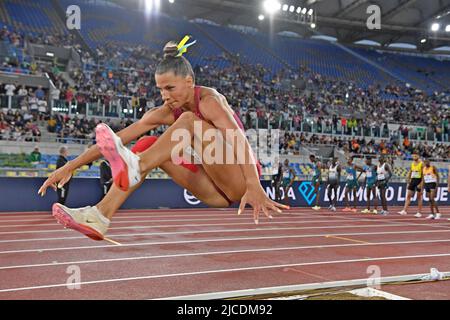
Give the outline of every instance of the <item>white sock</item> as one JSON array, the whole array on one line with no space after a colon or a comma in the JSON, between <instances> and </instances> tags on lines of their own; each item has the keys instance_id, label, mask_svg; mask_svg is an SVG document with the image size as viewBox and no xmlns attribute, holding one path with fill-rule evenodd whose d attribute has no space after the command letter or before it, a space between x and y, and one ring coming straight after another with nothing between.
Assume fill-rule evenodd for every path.
<instances>
[{"instance_id":1,"label":"white sock","mask_svg":"<svg viewBox=\"0 0 450 320\"><path fill-rule=\"evenodd\" d=\"M105 224L109 225L110 224L110 220L101 213L99 209L95 206L92 208L96 208L95 209L98 214L99 219Z\"/></svg>"}]
</instances>

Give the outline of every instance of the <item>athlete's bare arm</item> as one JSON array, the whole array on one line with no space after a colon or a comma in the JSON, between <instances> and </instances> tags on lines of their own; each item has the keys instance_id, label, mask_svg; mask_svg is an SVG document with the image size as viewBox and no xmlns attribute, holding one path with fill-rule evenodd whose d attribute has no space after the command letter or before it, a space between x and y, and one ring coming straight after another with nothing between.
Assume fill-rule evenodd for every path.
<instances>
[{"instance_id":1,"label":"athlete's bare arm","mask_svg":"<svg viewBox=\"0 0 450 320\"><path fill-rule=\"evenodd\" d=\"M120 131L117 134L125 145L136 139L147 132L156 128L162 125L170 125L175 121L171 109L167 106L163 105L146 112L140 120ZM45 193L47 188L51 187L56 190L57 186L63 186L72 177L72 172L84 165L92 162L98 159L102 156L97 146L95 145L88 149L76 158L52 173L40 188L38 192L42 197Z\"/></svg>"},{"instance_id":2,"label":"athlete's bare arm","mask_svg":"<svg viewBox=\"0 0 450 320\"><path fill-rule=\"evenodd\" d=\"M440 178L439 173L436 167L434 166L433 165L433 169L437 179L437 188L439 188Z\"/></svg>"},{"instance_id":3,"label":"athlete's bare arm","mask_svg":"<svg viewBox=\"0 0 450 320\"><path fill-rule=\"evenodd\" d=\"M199 109L205 120L212 122L215 127L222 131L224 137L229 141L234 141L234 137L237 136L237 142L234 149L235 155L240 150L244 150L245 154L245 158L250 161L240 165L246 184L246 191L242 198L238 212L239 215L244 209L247 203L253 207L253 214L256 223L261 209L267 217L271 217L268 210L273 210L281 213L280 208L289 208L289 207L275 202L268 198L260 183L255 160L252 149L243 132L236 121L233 116L233 111L228 104L226 100L222 95L213 93L204 96L200 102ZM230 137L229 138L226 129L233 129Z\"/></svg>"},{"instance_id":4,"label":"athlete's bare arm","mask_svg":"<svg viewBox=\"0 0 450 320\"><path fill-rule=\"evenodd\" d=\"M238 137L238 143L235 149L240 148L245 148L245 153L246 159L250 159L249 164L245 164L241 165L244 177L246 181L247 185L260 185L259 178L256 168L256 160L249 144L243 132L242 132L233 116L232 110L227 103L223 96L216 94L208 94L200 101L200 111L205 118L213 123L215 127L221 130L226 140L231 141L232 137L228 140L226 129L233 129L233 131ZM240 141L244 141L244 145L239 145Z\"/></svg>"}]
</instances>

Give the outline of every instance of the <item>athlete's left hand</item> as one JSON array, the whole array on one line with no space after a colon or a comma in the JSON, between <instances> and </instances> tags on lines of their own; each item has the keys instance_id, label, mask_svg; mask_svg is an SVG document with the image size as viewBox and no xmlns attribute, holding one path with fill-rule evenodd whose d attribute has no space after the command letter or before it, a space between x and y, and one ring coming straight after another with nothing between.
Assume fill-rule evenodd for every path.
<instances>
[{"instance_id":1,"label":"athlete's left hand","mask_svg":"<svg viewBox=\"0 0 450 320\"><path fill-rule=\"evenodd\" d=\"M265 215L270 219L274 218L269 214L269 210L271 210L281 214L281 209L288 209L291 207L284 205L280 204L270 199L263 190L262 186L258 184L254 186L248 186L246 191L244 195L241 199L241 202L239 207L238 214L239 215L243 212L247 203L253 207L253 217L256 225L259 223L259 215L262 209Z\"/></svg>"}]
</instances>

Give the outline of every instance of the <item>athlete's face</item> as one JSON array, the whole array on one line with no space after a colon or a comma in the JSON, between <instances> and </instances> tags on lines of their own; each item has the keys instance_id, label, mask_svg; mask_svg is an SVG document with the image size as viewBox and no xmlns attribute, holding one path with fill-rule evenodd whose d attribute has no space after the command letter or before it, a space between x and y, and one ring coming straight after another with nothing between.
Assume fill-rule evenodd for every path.
<instances>
[{"instance_id":1,"label":"athlete's face","mask_svg":"<svg viewBox=\"0 0 450 320\"><path fill-rule=\"evenodd\" d=\"M179 108L188 103L193 96L193 92L194 84L192 77L190 76L185 77L181 76L177 76L172 72L168 72L163 74L155 74L156 87L160 90L164 103L168 105L172 109Z\"/></svg>"},{"instance_id":2,"label":"athlete's face","mask_svg":"<svg viewBox=\"0 0 450 320\"><path fill-rule=\"evenodd\" d=\"M413 154L412 158L413 158L414 161L418 161L419 160L419 156L417 154Z\"/></svg>"},{"instance_id":3,"label":"athlete's face","mask_svg":"<svg viewBox=\"0 0 450 320\"><path fill-rule=\"evenodd\" d=\"M424 163L426 167L429 167L430 165L430 161L429 160L425 160Z\"/></svg>"},{"instance_id":4,"label":"athlete's face","mask_svg":"<svg viewBox=\"0 0 450 320\"><path fill-rule=\"evenodd\" d=\"M348 165L352 165L352 159L348 159Z\"/></svg>"},{"instance_id":5,"label":"athlete's face","mask_svg":"<svg viewBox=\"0 0 450 320\"><path fill-rule=\"evenodd\" d=\"M370 166L372 164L370 159L367 159L366 161L366 165Z\"/></svg>"}]
</instances>

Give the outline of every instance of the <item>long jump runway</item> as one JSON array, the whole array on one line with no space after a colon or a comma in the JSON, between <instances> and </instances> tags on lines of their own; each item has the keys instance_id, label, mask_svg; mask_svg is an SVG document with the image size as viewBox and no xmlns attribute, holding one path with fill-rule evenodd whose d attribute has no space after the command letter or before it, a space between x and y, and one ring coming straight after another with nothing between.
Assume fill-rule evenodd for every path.
<instances>
[{"instance_id":1,"label":"long jump runway","mask_svg":"<svg viewBox=\"0 0 450 320\"><path fill-rule=\"evenodd\" d=\"M269 221L262 215L259 225L254 225L250 209L238 217L235 210L204 209L120 211L114 218L107 236L118 243L93 241L72 230L62 228L48 212L36 212L0 213L0 299L141 299L230 297L253 292L252 289L305 285L370 278L376 271L381 278L426 274L434 267L443 272L450 272L450 207L442 207L443 220L433 221L395 214L401 208L390 208L391 215L385 216L340 212L332 213L325 209L317 212L307 208L293 208ZM381 286L383 290L412 299L450 299L450 280L415 284Z\"/></svg>"}]
</instances>

